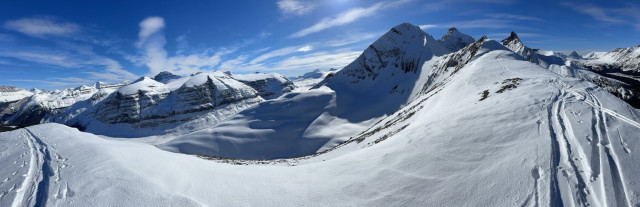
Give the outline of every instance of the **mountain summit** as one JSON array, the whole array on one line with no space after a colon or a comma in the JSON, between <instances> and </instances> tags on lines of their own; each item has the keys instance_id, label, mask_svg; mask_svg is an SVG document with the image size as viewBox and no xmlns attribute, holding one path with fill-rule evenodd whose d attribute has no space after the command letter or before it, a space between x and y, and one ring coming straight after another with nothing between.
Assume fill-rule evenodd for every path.
<instances>
[{"instance_id":1,"label":"mountain summit","mask_svg":"<svg viewBox=\"0 0 640 207\"><path fill-rule=\"evenodd\" d=\"M474 38L468 35L462 33L458 31L455 27L451 27L447 32L439 41L448 49L453 52L457 51L474 42L475 42Z\"/></svg>"}]
</instances>

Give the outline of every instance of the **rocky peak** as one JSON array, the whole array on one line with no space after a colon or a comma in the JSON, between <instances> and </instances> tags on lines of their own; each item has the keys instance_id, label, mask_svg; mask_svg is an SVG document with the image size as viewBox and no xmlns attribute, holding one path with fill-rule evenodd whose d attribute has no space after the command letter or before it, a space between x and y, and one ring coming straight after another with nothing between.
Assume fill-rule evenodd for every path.
<instances>
[{"instance_id":1,"label":"rocky peak","mask_svg":"<svg viewBox=\"0 0 640 207\"><path fill-rule=\"evenodd\" d=\"M518 36L513 30L510 34L510 36L502 40L502 44L504 45L508 44L512 44L517 43L522 44L521 41Z\"/></svg>"},{"instance_id":2,"label":"rocky peak","mask_svg":"<svg viewBox=\"0 0 640 207\"><path fill-rule=\"evenodd\" d=\"M458 51L459 50L474 42L475 42L474 38L468 35L462 33L458 31L455 27L451 27L448 31L439 41L448 49L452 52Z\"/></svg>"},{"instance_id":3,"label":"rocky peak","mask_svg":"<svg viewBox=\"0 0 640 207\"><path fill-rule=\"evenodd\" d=\"M581 55L579 55L576 51L572 51L567 57L567 58L572 59L583 59Z\"/></svg>"},{"instance_id":4,"label":"rocky peak","mask_svg":"<svg viewBox=\"0 0 640 207\"><path fill-rule=\"evenodd\" d=\"M182 77L171 73L167 71L163 71L163 72L158 73L153 79L157 81L165 84L172 80L181 78Z\"/></svg>"}]
</instances>

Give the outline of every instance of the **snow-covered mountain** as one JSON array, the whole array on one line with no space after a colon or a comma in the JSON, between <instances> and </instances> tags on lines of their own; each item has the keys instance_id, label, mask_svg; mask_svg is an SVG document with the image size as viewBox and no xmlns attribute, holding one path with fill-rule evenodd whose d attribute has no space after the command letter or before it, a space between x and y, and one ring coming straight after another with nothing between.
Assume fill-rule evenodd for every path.
<instances>
[{"instance_id":1,"label":"snow-covered mountain","mask_svg":"<svg viewBox=\"0 0 640 207\"><path fill-rule=\"evenodd\" d=\"M584 67L588 68L595 71L612 72L617 72L628 73L636 75L640 75L640 45L636 46L627 48L619 48L609 52L604 53L600 52L596 52L590 53L582 60L577 61L577 63Z\"/></svg>"},{"instance_id":2,"label":"snow-covered mountain","mask_svg":"<svg viewBox=\"0 0 640 207\"><path fill-rule=\"evenodd\" d=\"M256 90L230 77L224 73L216 71L209 73L202 73L174 80L164 84L147 77L143 77L128 85L122 87L107 96L103 100L72 119L65 122L66 124L79 127L89 132L114 136L132 137L181 132L182 133L197 130L213 125L243 110L263 101Z\"/></svg>"},{"instance_id":3,"label":"snow-covered mountain","mask_svg":"<svg viewBox=\"0 0 640 207\"><path fill-rule=\"evenodd\" d=\"M22 127L29 126L36 124L44 123L56 118L60 114L64 112L67 108L78 102L91 98L98 90L95 86L86 86L84 85L76 88L70 88L59 90L49 91L45 91L34 89L34 95L30 96L28 100L20 106L20 108L11 116L5 121L10 125Z\"/></svg>"},{"instance_id":4,"label":"snow-covered mountain","mask_svg":"<svg viewBox=\"0 0 640 207\"><path fill-rule=\"evenodd\" d=\"M39 125L0 134L0 166L9 166L0 169L0 206L50 205L59 206L149 206L168 205L191 206L215 205L228 206L332 206L337 204L347 206L637 206L640 202L639 150L640 112L589 81L561 75L510 50L498 42L483 37L453 53L414 25L402 24L393 28L370 46L351 64L325 79L313 90L289 93L263 102L209 128L178 137L157 147L130 139L112 139L100 137L58 124ZM145 103L170 91L160 102L171 99L175 86L189 90L223 76L217 73L180 78L163 85L146 77L133 83L136 87L117 89L126 94L146 94ZM289 157L297 158L269 160L225 159L229 157L251 159Z\"/></svg>"},{"instance_id":5,"label":"snow-covered mountain","mask_svg":"<svg viewBox=\"0 0 640 207\"><path fill-rule=\"evenodd\" d=\"M582 64L585 59L574 51L569 56L559 55L558 53L551 51L540 51L536 49L531 49L523 44L515 32L511 32L510 36L502 40L502 44L523 57L528 60L563 76L577 78L589 81L595 84L637 108L640 108L640 90L637 84L635 85L620 80L620 77L610 76L604 76L588 69L591 69ZM597 53L591 53L592 55Z\"/></svg>"},{"instance_id":6,"label":"snow-covered mountain","mask_svg":"<svg viewBox=\"0 0 640 207\"><path fill-rule=\"evenodd\" d=\"M0 123L7 118L16 112L19 108L28 98L35 93L13 86L0 86Z\"/></svg>"},{"instance_id":7,"label":"snow-covered mountain","mask_svg":"<svg viewBox=\"0 0 640 207\"><path fill-rule=\"evenodd\" d=\"M447 32L439 41L448 49L453 52L463 48L472 43L475 42L474 38L468 35L462 33L458 31L455 27L451 27Z\"/></svg>"},{"instance_id":8,"label":"snow-covered mountain","mask_svg":"<svg viewBox=\"0 0 640 207\"><path fill-rule=\"evenodd\" d=\"M23 99L32 95L33 95L33 92L28 91L24 89L15 87L16 86L0 86L0 101L1 103L10 102L14 102Z\"/></svg>"}]
</instances>

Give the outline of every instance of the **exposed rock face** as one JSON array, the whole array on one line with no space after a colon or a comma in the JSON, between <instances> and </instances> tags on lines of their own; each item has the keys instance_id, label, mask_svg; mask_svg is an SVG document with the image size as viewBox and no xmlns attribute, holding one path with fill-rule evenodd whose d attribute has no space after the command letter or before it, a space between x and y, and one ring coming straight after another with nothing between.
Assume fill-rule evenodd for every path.
<instances>
[{"instance_id":1,"label":"exposed rock face","mask_svg":"<svg viewBox=\"0 0 640 207\"><path fill-rule=\"evenodd\" d=\"M459 50L475 42L474 38L468 35L459 32L455 27L451 27L448 31L439 41L442 42L444 46L452 52L458 51Z\"/></svg>"},{"instance_id":2,"label":"exposed rock face","mask_svg":"<svg viewBox=\"0 0 640 207\"><path fill-rule=\"evenodd\" d=\"M252 74L233 74L231 77L249 86L258 91L259 95L265 99L271 99L276 98L280 96L293 90L295 86L292 81L281 75L276 73L271 73L267 74L261 73L256 73Z\"/></svg>"},{"instance_id":3,"label":"exposed rock face","mask_svg":"<svg viewBox=\"0 0 640 207\"><path fill-rule=\"evenodd\" d=\"M156 75L153 79L161 83L163 83L165 84L173 80L181 78L182 77L171 73L167 71L163 71Z\"/></svg>"}]
</instances>

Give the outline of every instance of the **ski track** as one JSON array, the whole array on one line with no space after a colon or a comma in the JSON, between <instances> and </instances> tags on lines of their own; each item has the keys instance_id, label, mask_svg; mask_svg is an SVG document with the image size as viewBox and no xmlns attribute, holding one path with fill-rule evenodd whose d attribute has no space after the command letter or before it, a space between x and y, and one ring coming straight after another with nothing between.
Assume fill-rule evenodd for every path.
<instances>
[{"instance_id":1,"label":"ski track","mask_svg":"<svg viewBox=\"0 0 640 207\"><path fill-rule=\"evenodd\" d=\"M577 204L584 206L605 206L609 203L614 203L614 206L630 206L630 200L626 189L624 176L619 166L618 155L611 148L610 132L607 125L607 115L625 122L640 129L640 124L628 118L602 106L601 102L589 89L583 90L574 90L562 81L555 81L559 87L558 95L551 99L551 103L548 107L549 129L552 141L550 191L550 206L562 206L562 193L558 192L562 174L567 181L568 189L575 189L573 193L567 195ZM591 149L591 160L585 160L586 154L575 134L565 110L567 102L576 101L589 104L592 108L591 128L593 136L592 140L587 136ZM608 189L602 172L610 174L613 193ZM617 134L624 151L630 153L618 129ZM585 178L590 177L589 183ZM603 167L609 168L604 171ZM596 194L594 190L599 190ZM597 185L595 189L593 184Z\"/></svg>"},{"instance_id":2,"label":"ski track","mask_svg":"<svg viewBox=\"0 0 640 207\"><path fill-rule=\"evenodd\" d=\"M58 189L56 197L58 199L73 196L73 193L67 183L64 187L58 184L62 170L69 166L65 164L66 159L61 158L54 146L49 146L46 138L37 135L29 129L23 129L20 137L24 137L24 149L29 148L30 161L28 170L23 181L17 190L15 190L16 195L13 200L11 207L34 206L45 206L49 199L50 189ZM56 177L53 183L51 177ZM8 191L13 191L16 187L13 188Z\"/></svg>"}]
</instances>

